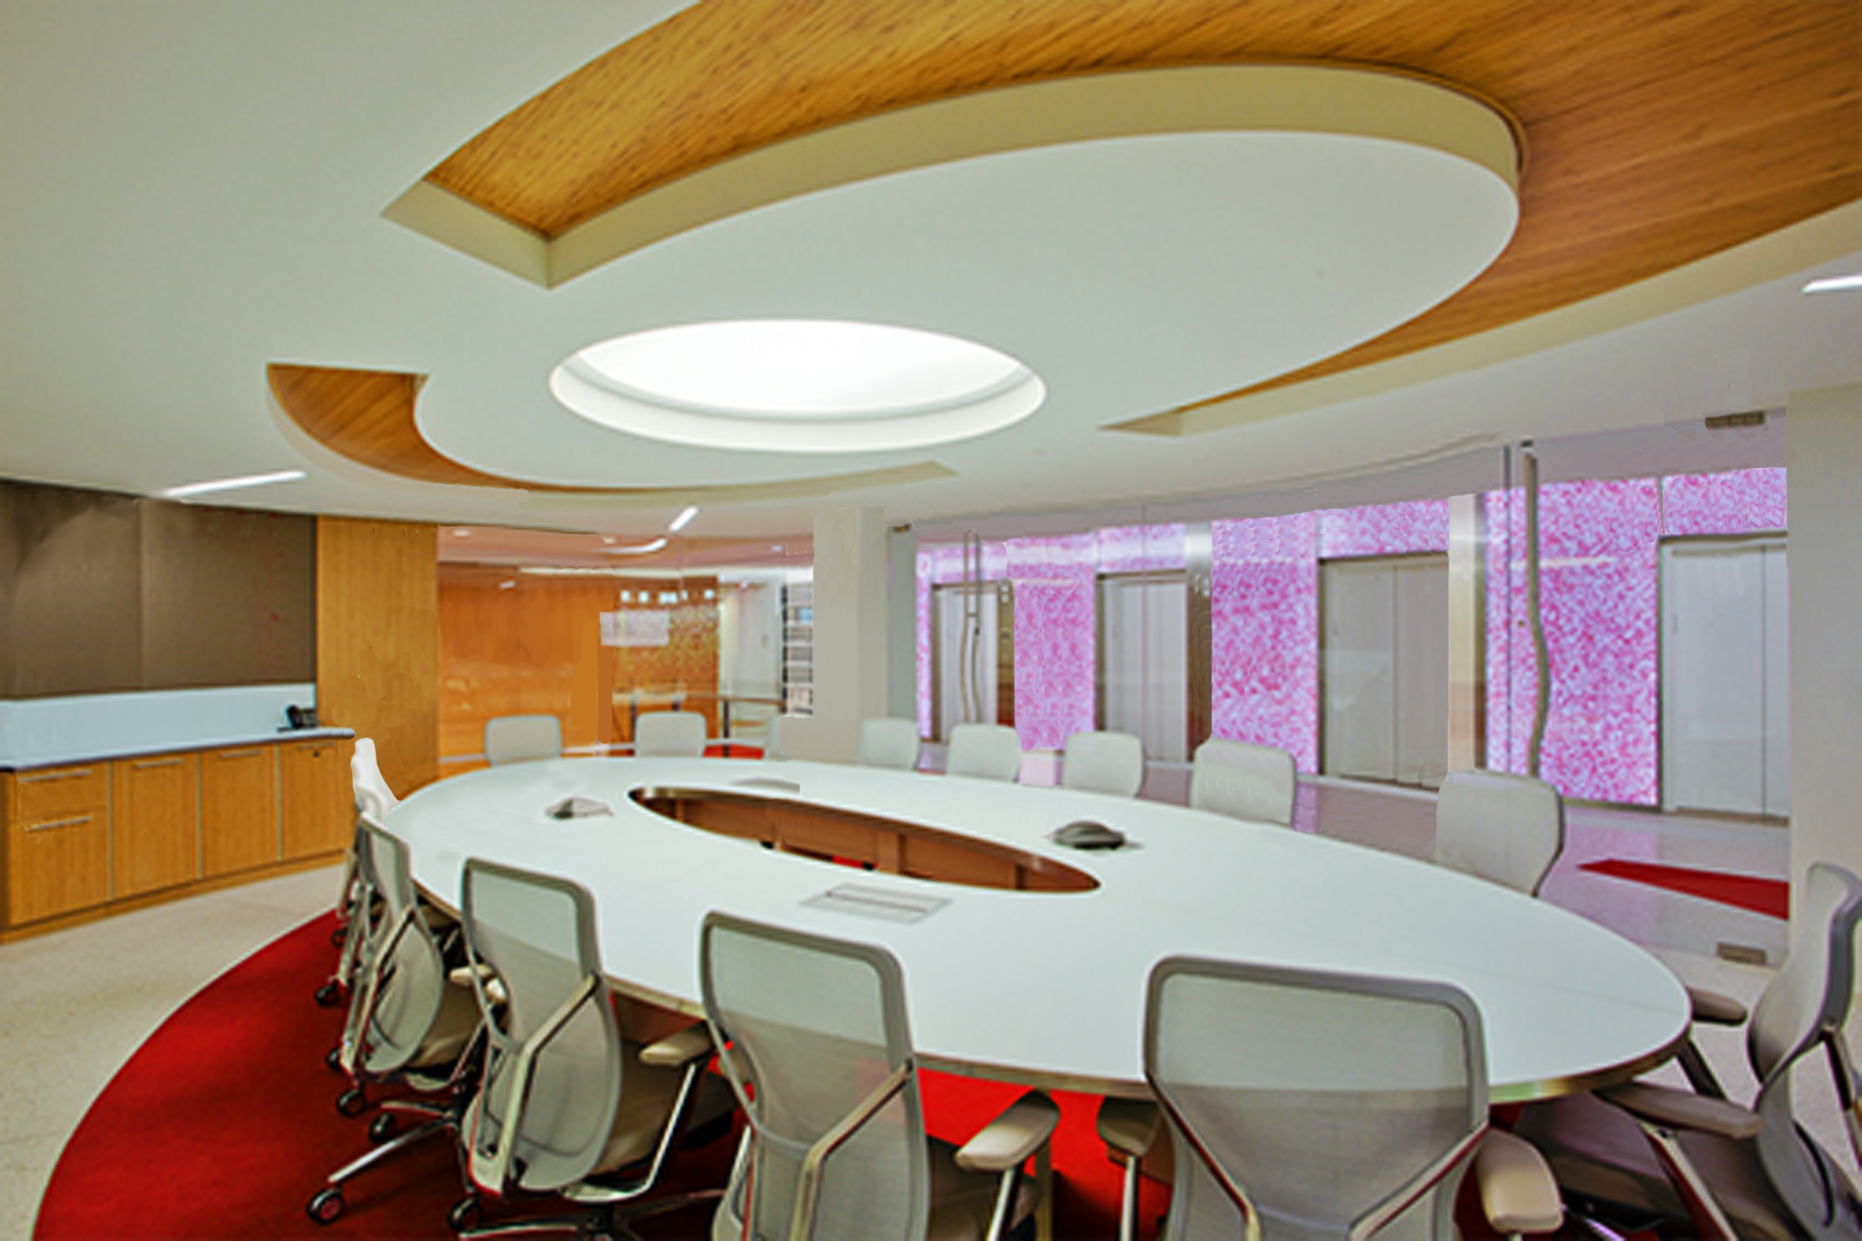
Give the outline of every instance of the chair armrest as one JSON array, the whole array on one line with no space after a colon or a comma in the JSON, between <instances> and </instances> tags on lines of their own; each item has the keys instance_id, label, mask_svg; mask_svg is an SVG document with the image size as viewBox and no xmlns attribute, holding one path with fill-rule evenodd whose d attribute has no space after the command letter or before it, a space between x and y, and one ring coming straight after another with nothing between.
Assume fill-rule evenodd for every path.
<instances>
[{"instance_id":1,"label":"chair armrest","mask_svg":"<svg viewBox=\"0 0 1862 1241\"><path fill-rule=\"evenodd\" d=\"M1598 1091L1598 1096L1619 1107L1638 1119L1665 1127L1698 1130L1735 1140L1755 1137L1762 1127L1762 1120L1756 1112L1727 1101L1640 1082L1632 1082Z\"/></svg>"},{"instance_id":2,"label":"chair armrest","mask_svg":"<svg viewBox=\"0 0 1862 1241\"><path fill-rule=\"evenodd\" d=\"M1097 1112L1096 1123L1099 1136L1114 1152L1133 1158L1143 1158L1150 1151L1162 1129L1162 1112L1155 1102L1147 1100L1106 1097Z\"/></svg>"},{"instance_id":3,"label":"chair armrest","mask_svg":"<svg viewBox=\"0 0 1862 1241\"><path fill-rule=\"evenodd\" d=\"M1717 1025L1736 1026L1744 1024L1748 1018L1748 1010L1741 1002L1724 994L1690 986L1686 988L1692 1010L1692 1019L1697 1022Z\"/></svg>"},{"instance_id":4,"label":"chair armrest","mask_svg":"<svg viewBox=\"0 0 1862 1241\"><path fill-rule=\"evenodd\" d=\"M713 1047L710 1029L705 1023L699 1022L642 1049L639 1054L640 1063L651 1066L678 1067L710 1055Z\"/></svg>"},{"instance_id":5,"label":"chair armrest","mask_svg":"<svg viewBox=\"0 0 1862 1241\"><path fill-rule=\"evenodd\" d=\"M1544 1158L1534 1146L1508 1132L1491 1128L1485 1135L1472 1167L1487 1220L1492 1228L1503 1235L1556 1232L1562 1225L1564 1217L1558 1187Z\"/></svg>"},{"instance_id":6,"label":"chair armrest","mask_svg":"<svg viewBox=\"0 0 1862 1241\"><path fill-rule=\"evenodd\" d=\"M956 1152L955 1161L960 1168L971 1172L998 1173L1017 1167L1047 1142L1057 1124L1060 1114L1058 1107L1047 1094L1030 1090Z\"/></svg>"},{"instance_id":7,"label":"chair armrest","mask_svg":"<svg viewBox=\"0 0 1862 1241\"><path fill-rule=\"evenodd\" d=\"M501 981L489 965L479 963L454 967L448 973L448 980L450 984L464 988L472 988L475 978L483 987L486 996L493 1004L502 1005L508 1001L508 996Z\"/></svg>"}]
</instances>

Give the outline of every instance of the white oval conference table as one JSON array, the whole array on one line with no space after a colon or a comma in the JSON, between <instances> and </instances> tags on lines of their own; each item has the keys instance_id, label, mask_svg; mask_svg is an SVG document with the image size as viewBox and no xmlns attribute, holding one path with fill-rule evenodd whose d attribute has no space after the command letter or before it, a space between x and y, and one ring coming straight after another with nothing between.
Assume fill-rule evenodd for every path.
<instances>
[{"instance_id":1,"label":"white oval conference table","mask_svg":"<svg viewBox=\"0 0 1862 1241\"><path fill-rule=\"evenodd\" d=\"M1540 1098L1626 1079L1668 1058L1685 1034L1690 1014L1684 989L1661 962L1617 935L1566 911L1486 882L1353 844L1157 803L1063 790L840 765L719 759L571 759L508 765L451 778L415 793L389 814L386 827L409 843L417 883L442 904L457 909L462 863L472 855L580 881L596 897L604 968L618 991L700 1016L697 943L702 919L713 909L809 932L885 945L903 964L912 1037L922 1063L935 1069L1053 1088L1142 1097L1142 1015L1148 972L1161 957L1183 954L1449 982L1472 995L1483 1017L1491 1096L1496 1103ZM1044 883L1070 871L1091 890L1006 890L867 871L683 824L638 803L659 789L755 818L789 808L871 816L935 829L938 848L961 836L1024 856ZM1114 852L1084 852L1049 843L1047 832L1086 817L1124 830L1131 844ZM545 808L573 795L605 803L613 813L558 821Z\"/></svg>"}]
</instances>

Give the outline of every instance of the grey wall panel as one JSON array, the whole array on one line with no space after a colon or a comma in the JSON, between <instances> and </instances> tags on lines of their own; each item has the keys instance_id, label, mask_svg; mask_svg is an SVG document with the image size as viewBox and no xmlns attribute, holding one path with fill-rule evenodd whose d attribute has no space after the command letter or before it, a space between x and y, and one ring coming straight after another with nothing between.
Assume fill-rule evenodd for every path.
<instances>
[{"instance_id":1,"label":"grey wall panel","mask_svg":"<svg viewBox=\"0 0 1862 1241\"><path fill-rule=\"evenodd\" d=\"M10 545L13 567L6 595L11 643L11 696L24 697L128 691L141 688L140 565L137 500L125 495L11 483L10 523L3 536Z\"/></svg>"},{"instance_id":2,"label":"grey wall panel","mask_svg":"<svg viewBox=\"0 0 1862 1241\"><path fill-rule=\"evenodd\" d=\"M307 517L146 500L142 505L142 677L146 688L178 688L311 681L315 679L314 601L315 523Z\"/></svg>"},{"instance_id":3,"label":"grey wall panel","mask_svg":"<svg viewBox=\"0 0 1862 1241\"><path fill-rule=\"evenodd\" d=\"M230 685L307 682L315 679L315 520L308 517L176 504L95 491L0 480L0 696L24 698Z\"/></svg>"}]
</instances>

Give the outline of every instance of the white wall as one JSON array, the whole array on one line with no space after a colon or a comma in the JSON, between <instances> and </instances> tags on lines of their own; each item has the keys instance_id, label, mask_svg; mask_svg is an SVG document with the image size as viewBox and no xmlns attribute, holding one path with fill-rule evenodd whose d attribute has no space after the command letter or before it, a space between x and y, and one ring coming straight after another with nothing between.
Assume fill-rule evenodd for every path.
<instances>
[{"instance_id":1,"label":"white wall","mask_svg":"<svg viewBox=\"0 0 1862 1241\"><path fill-rule=\"evenodd\" d=\"M1813 861L1831 861L1862 874L1862 698L1862 384L1792 394L1788 406L1789 617L1791 656L1791 866L1795 909L1805 875Z\"/></svg>"}]
</instances>

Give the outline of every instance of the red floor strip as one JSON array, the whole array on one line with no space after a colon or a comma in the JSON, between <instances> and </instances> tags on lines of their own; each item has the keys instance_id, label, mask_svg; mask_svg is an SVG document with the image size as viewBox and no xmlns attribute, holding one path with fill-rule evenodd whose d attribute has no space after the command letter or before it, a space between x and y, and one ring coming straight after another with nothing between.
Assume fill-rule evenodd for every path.
<instances>
[{"instance_id":1,"label":"red floor strip","mask_svg":"<svg viewBox=\"0 0 1862 1241\"><path fill-rule=\"evenodd\" d=\"M1623 859L1602 859L1580 864L1579 869L1682 893L1781 919L1787 919L1789 914L1789 885L1780 880Z\"/></svg>"}]
</instances>

